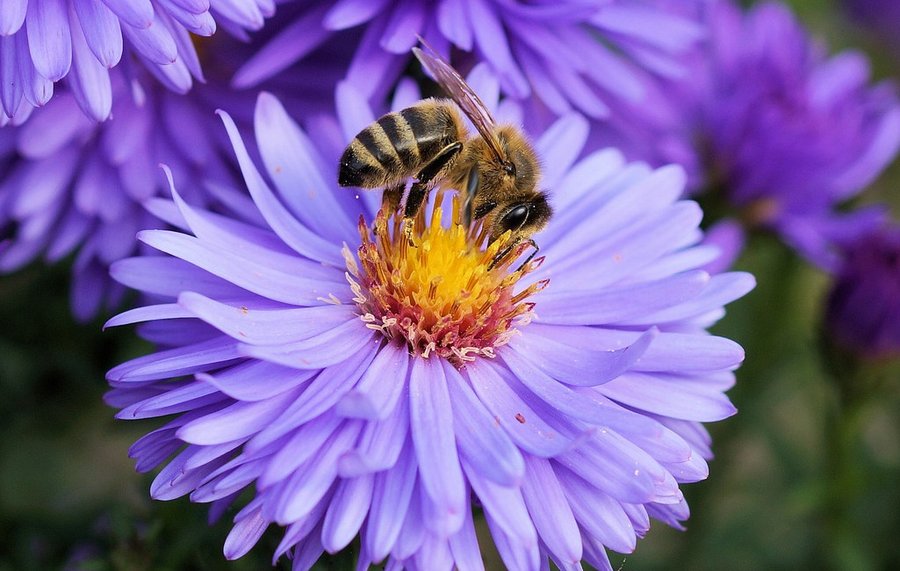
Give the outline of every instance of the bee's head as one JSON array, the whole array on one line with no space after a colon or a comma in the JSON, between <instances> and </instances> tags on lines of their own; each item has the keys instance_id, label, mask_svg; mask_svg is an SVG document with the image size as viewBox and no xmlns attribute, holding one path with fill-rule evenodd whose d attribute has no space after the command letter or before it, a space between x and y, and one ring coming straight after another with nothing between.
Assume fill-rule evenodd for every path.
<instances>
[{"instance_id":1,"label":"bee's head","mask_svg":"<svg viewBox=\"0 0 900 571\"><path fill-rule=\"evenodd\" d=\"M544 192L537 192L524 201L511 202L498 207L484 223L489 224L491 240L495 239L507 232L510 232L514 241L518 242L528 238L545 227L553 214Z\"/></svg>"}]
</instances>

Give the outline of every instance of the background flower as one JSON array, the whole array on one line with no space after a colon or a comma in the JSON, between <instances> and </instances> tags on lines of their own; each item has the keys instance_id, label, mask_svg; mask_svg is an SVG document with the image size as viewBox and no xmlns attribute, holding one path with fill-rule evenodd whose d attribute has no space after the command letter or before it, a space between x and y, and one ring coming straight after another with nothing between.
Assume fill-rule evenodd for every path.
<instances>
[{"instance_id":1,"label":"background flower","mask_svg":"<svg viewBox=\"0 0 900 571\"><path fill-rule=\"evenodd\" d=\"M100 124L78 112L78 96L66 89L22 124L0 127L0 273L13 272L40 256L52 264L77 251L71 297L74 315L83 320L95 316L105 303L107 311L114 310L122 292L108 277L109 263L137 252L136 233L142 229L164 226L163 213L147 211L143 202L168 190L158 164L168 164L192 202L240 214L247 197L233 189L237 168L228 142L214 113L217 108L232 110L243 127L250 126L254 93L230 89L227 85L232 72L254 49L227 38L214 38L206 59L210 73L207 81L185 96L162 87L138 67L124 63L110 72L114 101L114 117ZM311 116L333 109L333 88L340 76L338 60L313 55L311 65L317 66L316 80L299 83L290 77L267 82L267 87L285 95L285 102Z\"/></svg>"},{"instance_id":2,"label":"background flower","mask_svg":"<svg viewBox=\"0 0 900 571\"><path fill-rule=\"evenodd\" d=\"M876 229L845 246L842 251L842 262L835 278L835 282L828 298L825 327L827 332L839 346L860 357L877 358L888 358L900 354L900 262L900 228L891 226L883 229Z\"/></svg>"},{"instance_id":3,"label":"background flower","mask_svg":"<svg viewBox=\"0 0 900 571\"><path fill-rule=\"evenodd\" d=\"M0 10L0 84L0 112L8 117L29 112L29 108L45 105L53 97L54 83L65 78L68 88L85 114L97 122L110 117L114 88L108 69L118 66L122 60L137 59L167 87L180 94L188 91L195 79L202 81L204 77L191 35L212 36L218 23L236 34L244 36L246 30L259 30L264 18L274 13L274 0L108 0L6 0Z\"/></svg>"},{"instance_id":4,"label":"background flower","mask_svg":"<svg viewBox=\"0 0 900 571\"><path fill-rule=\"evenodd\" d=\"M692 0L677 3L635 0L540 3L481 0L469 2L454 0L417 0L402 2L344 0L337 2L290 2L280 7L278 34L235 75L235 86L248 87L289 67L329 38L340 37L343 44L353 46L354 56L345 77L375 106L380 106L400 75L411 64L411 50L420 35L465 73L478 61L487 63L492 73L498 77L504 94L535 105L530 116L540 130L559 116L574 109L596 120L610 117L612 107L624 102L640 105L647 89L659 77L680 77L684 70L679 57L702 36L701 28L682 12L697 4ZM634 115L631 120L640 121L641 115Z\"/></svg>"},{"instance_id":5,"label":"background flower","mask_svg":"<svg viewBox=\"0 0 900 571\"><path fill-rule=\"evenodd\" d=\"M870 86L870 70L866 56L849 50L827 57L825 47L814 40L783 4L764 1L744 13L736 4L724 0L711 3L706 15L710 41L691 56L687 79L655 92L650 98L656 124L643 130L651 121L621 128L630 135L613 139L631 155L660 165L675 161L687 167L696 193L715 194L728 205L717 209L739 216L747 226L771 229L806 258L823 267L833 268L837 259L833 244L865 232L880 218L877 210L860 210L844 215L837 207L865 189L896 156L900 139L900 110L894 85L885 82Z\"/></svg>"},{"instance_id":6,"label":"background flower","mask_svg":"<svg viewBox=\"0 0 900 571\"><path fill-rule=\"evenodd\" d=\"M585 560L598 567L609 567L605 547L629 553L654 517L676 527L689 513L677 484L706 478L709 440L700 422L722 419L735 411L723 394L744 354L735 343L704 333L722 314L722 305L745 294L754 283L748 274L710 275L696 268L717 257L717 249L698 245L700 212L696 204L678 201L685 180L679 169L626 165L614 151L598 152L576 162L588 125L576 115L561 119L536 141L548 166L543 183L567 190L553 196L558 218L536 238L547 261L523 277L521 287L536 292L548 277L553 285L533 297L538 307L534 322L513 320L519 334L495 343L496 358L482 356L460 361L411 354L407 341L387 340L367 311L376 293L367 280L367 256L356 261L355 217L373 218L375 203L336 186L331 166L341 147L321 152L271 95L262 95L256 108L256 137L266 178L253 165L231 119L223 116L264 227L227 219L188 205L176 192L175 199L186 233L142 232L141 241L170 255L127 259L113 266L113 275L126 285L159 297L160 303L114 317L108 325L145 322L143 334L165 348L110 370L110 401L125 419L175 415L166 425L142 438L131 450L140 471L166 463L150 490L157 500L189 495L193 501L229 505L247 486L255 485L256 496L240 510L225 545L226 558L245 554L272 522L287 528L274 557L291 551L295 569L308 569L323 551L336 552L361 533L361 564L385 559L422 569L477 565L481 557L470 512L477 496L500 556L510 568L535 568L548 557L565 567Z\"/></svg>"}]
</instances>

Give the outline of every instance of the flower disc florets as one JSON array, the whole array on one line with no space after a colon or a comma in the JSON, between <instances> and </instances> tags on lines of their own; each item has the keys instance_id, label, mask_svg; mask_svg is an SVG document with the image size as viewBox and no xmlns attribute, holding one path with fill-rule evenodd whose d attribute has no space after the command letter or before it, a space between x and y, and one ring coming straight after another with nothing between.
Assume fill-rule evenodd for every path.
<instances>
[{"instance_id":1,"label":"flower disc florets","mask_svg":"<svg viewBox=\"0 0 900 571\"><path fill-rule=\"evenodd\" d=\"M462 223L459 197L452 198L451 222L447 227L442 224L444 201L439 196L427 222L424 208L415 219L406 222L401 215L390 215L382 209L371 228L361 218L359 226L362 241L358 253L360 268L346 250L350 280L362 318L370 328L381 331L390 340L404 340L412 353L427 358L433 354L447 359L458 367L480 355L493 358L495 348L508 342L516 329L529 321L534 304L524 300L547 285L546 280L533 283L516 292L516 285L520 279L538 267L543 258L530 261L511 271L518 258L531 246L527 243L512 244L510 235L506 234L488 244L486 233L480 225L466 226Z\"/></svg>"}]
</instances>

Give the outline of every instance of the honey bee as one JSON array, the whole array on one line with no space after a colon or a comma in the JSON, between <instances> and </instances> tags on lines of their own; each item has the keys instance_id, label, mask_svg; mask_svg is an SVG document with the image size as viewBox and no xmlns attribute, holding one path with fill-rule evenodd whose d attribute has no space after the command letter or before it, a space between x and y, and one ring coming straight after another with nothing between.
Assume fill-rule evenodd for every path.
<instances>
[{"instance_id":1,"label":"honey bee","mask_svg":"<svg viewBox=\"0 0 900 571\"><path fill-rule=\"evenodd\" d=\"M409 219L416 215L429 191L436 184L445 185L463 192L463 219L467 226L481 220L491 242L509 231L512 239L503 254L519 243L527 242L538 249L531 236L545 226L553 214L545 193L537 189L540 172L537 156L530 142L518 128L510 125L496 125L485 105L459 74L423 41L423 49L412 48L416 56L451 99L427 99L400 111L386 114L359 132L342 154L337 181L340 185L367 188L384 187L383 206L393 212L398 211L408 179L414 178L405 203L404 216ZM478 133L470 137L459 110L470 119Z\"/></svg>"}]
</instances>

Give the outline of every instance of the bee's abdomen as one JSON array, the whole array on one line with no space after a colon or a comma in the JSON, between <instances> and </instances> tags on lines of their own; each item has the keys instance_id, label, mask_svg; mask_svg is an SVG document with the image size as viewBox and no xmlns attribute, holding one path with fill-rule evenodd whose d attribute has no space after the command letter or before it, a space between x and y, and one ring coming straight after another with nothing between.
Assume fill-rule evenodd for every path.
<instances>
[{"instance_id":1,"label":"bee's abdomen","mask_svg":"<svg viewBox=\"0 0 900 571\"><path fill-rule=\"evenodd\" d=\"M343 186L356 186L366 188L387 186L414 175L447 145L459 139L454 113L443 105L433 103L411 107L401 111L385 115L361 131L346 149L340 161L339 184Z\"/></svg>"}]
</instances>

